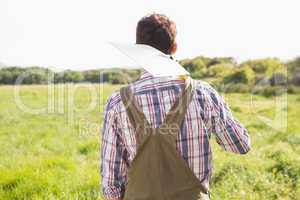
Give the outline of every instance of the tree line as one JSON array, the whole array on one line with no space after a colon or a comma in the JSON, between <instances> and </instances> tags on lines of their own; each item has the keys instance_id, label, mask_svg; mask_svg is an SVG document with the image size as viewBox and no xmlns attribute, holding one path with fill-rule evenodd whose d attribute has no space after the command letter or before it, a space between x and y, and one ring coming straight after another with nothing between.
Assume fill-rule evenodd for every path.
<instances>
[{"instance_id":1,"label":"tree line","mask_svg":"<svg viewBox=\"0 0 300 200\"><path fill-rule=\"evenodd\" d=\"M211 58L200 56L192 59L185 59L180 61L181 65L189 71L193 78L205 80L215 86L219 91L230 92L249 92L262 94L266 96L270 96L280 94L285 92L294 93L300 93L300 56L287 62L283 62L277 58L269 58L250 60L241 63L237 63L232 57Z\"/></svg>"},{"instance_id":2,"label":"tree line","mask_svg":"<svg viewBox=\"0 0 300 200\"><path fill-rule=\"evenodd\" d=\"M291 93L300 92L300 56L287 62L283 62L279 59L275 58L269 58L250 60L241 63L237 63L235 59L231 57L220 57L212 58L201 56L190 59L186 59L179 61L182 66L190 72L193 78L204 80L212 84L219 90L227 92L254 92L273 95L286 88ZM25 68L17 67L5 67L0 69L0 84L22 84L77 83L99 83L126 84L134 81L138 79L141 73L142 69L122 69L118 68L80 71L67 70L60 72L55 72L49 69L41 67L29 67Z\"/></svg>"},{"instance_id":3,"label":"tree line","mask_svg":"<svg viewBox=\"0 0 300 200\"><path fill-rule=\"evenodd\" d=\"M44 84L55 83L53 84L62 83L83 83L87 82L92 83L101 83L122 84L126 84L137 79L138 79L141 70L139 69L128 70L124 69L102 69L98 70L78 71L67 70L60 72L55 72L49 69L40 67L29 67L25 68L17 67L6 67L0 69L0 84L6 84L10 85L15 84Z\"/></svg>"}]
</instances>

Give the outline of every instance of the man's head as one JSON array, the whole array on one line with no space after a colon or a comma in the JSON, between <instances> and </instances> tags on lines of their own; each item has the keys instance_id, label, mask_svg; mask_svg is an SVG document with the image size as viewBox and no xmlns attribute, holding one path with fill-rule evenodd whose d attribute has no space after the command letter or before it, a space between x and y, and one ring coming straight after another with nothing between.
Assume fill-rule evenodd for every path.
<instances>
[{"instance_id":1,"label":"man's head","mask_svg":"<svg viewBox=\"0 0 300 200\"><path fill-rule=\"evenodd\" d=\"M139 44L144 44L149 45L155 48L156 48L166 54L173 54L176 52L177 48L177 44L175 40L177 32L175 22L171 21L167 16L160 14L153 13L155 14L151 14L144 17L138 22L136 32L136 43Z\"/></svg>"}]
</instances>

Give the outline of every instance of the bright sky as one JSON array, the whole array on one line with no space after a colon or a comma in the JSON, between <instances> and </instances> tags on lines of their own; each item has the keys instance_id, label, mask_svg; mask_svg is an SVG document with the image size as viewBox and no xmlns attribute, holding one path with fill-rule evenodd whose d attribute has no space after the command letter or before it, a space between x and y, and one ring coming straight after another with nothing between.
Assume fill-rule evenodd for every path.
<instances>
[{"instance_id":1,"label":"bright sky","mask_svg":"<svg viewBox=\"0 0 300 200\"><path fill-rule=\"evenodd\" d=\"M99 67L117 67L130 62L107 43L108 41L135 43L135 30L137 22L141 17L150 12L157 12L164 13L176 22L178 31L178 40L179 49L175 56L177 59L190 58L198 55L211 56L233 56L239 61L251 58L272 57L278 57L282 59L290 59L300 55L300 14L299 10L300 4L298 0L198 0L192 1L156 0L152 1L132 0L128 1L80 0L0 0L0 62L9 65L27 66L32 65L55 66L61 68L83 69Z\"/></svg>"}]
</instances>

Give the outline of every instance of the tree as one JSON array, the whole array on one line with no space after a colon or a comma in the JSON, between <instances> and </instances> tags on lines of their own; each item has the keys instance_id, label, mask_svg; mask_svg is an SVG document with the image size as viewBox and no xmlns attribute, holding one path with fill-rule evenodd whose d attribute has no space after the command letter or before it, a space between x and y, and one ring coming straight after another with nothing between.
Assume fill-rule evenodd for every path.
<instances>
[{"instance_id":1,"label":"tree","mask_svg":"<svg viewBox=\"0 0 300 200\"><path fill-rule=\"evenodd\" d=\"M12 78L12 74L8 71L4 70L1 70L0 73L0 83L5 84L13 84L13 82L14 82Z\"/></svg>"},{"instance_id":2,"label":"tree","mask_svg":"<svg viewBox=\"0 0 300 200\"><path fill-rule=\"evenodd\" d=\"M292 73L300 73L300 57L298 57L292 60L287 63L288 69L289 72Z\"/></svg>"},{"instance_id":3,"label":"tree","mask_svg":"<svg viewBox=\"0 0 300 200\"><path fill-rule=\"evenodd\" d=\"M264 59L260 59L247 61L243 63L240 65L241 67L246 66L250 66L256 74L263 74L266 76L270 77L276 72L286 73L287 68L286 67L279 59L275 58L268 58Z\"/></svg>"},{"instance_id":4,"label":"tree","mask_svg":"<svg viewBox=\"0 0 300 200\"><path fill-rule=\"evenodd\" d=\"M212 77L223 77L230 74L234 71L235 66L231 64L218 64L211 66L207 71L207 76Z\"/></svg>"},{"instance_id":5,"label":"tree","mask_svg":"<svg viewBox=\"0 0 300 200\"><path fill-rule=\"evenodd\" d=\"M201 57L198 57L194 59L187 59L180 61L180 64L189 72L190 72L192 77L197 79L198 78L203 78L201 77L205 76L207 70L205 62Z\"/></svg>"},{"instance_id":6,"label":"tree","mask_svg":"<svg viewBox=\"0 0 300 200\"><path fill-rule=\"evenodd\" d=\"M285 74L281 73L274 73L270 79L270 82L272 86L282 85L286 85L287 83L287 76Z\"/></svg>"},{"instance_id":7,"label":"tree","mask_svg":"<svg viewBox=\"0 0 300 200\"><path fill-rule=\"evenodd\" d=\"M232 83L242 83L251 85L255 83L255 74L251 67L249 66L245 66L236 70L235 72L224 77L223 81L225 84Z\"/></svg>"}]
</instances>

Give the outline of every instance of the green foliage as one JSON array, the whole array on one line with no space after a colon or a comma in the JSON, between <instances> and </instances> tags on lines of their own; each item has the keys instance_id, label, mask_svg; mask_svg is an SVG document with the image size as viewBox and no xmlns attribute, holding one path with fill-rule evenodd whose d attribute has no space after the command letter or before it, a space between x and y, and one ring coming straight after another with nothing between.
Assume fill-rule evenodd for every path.
<instances>
[{"instance_id":1,"label":"green foliage","mask_svg":"<svg viewBox=\"0 0 300 200\"><path fill-rule=\"evenodd\" d=\"M222 68L222 66L225 66L229 68L231 68L227 66L232 66L236 63L234 59L230 57L210 58L201 56L199 56L192 59L185 59L181 61L180 62L180 63L185 69L191 73L192 77L196 79L201 78L208 76L214 76L214 73L218 73L217 70L209 70L210 67L215 66L218 68Z\"/></svg>"},{"instance_id":2,"label":"green foliage","mask_svg":"<svg viewBox=\"0 0 300 200\"><path fill-rule=\"evenodd\" d=\"M186 59L181 61L180 63L185 69L191 73L193 78L197 79L198 78L204 77L206 73L207 69L206 70L206 65L205 61L202 57L198 57L194 59Z\"/></svg>"},{"instance_id":3,"label":"green foliage","mask_svg":"<svg viewBox=\"0 0 300 200\"><path fill-rule=\"evenodd\" d=\"M9 67L0 69L0 84L10 84L10 85L18 83L19 84L37 84L60 83L79 83L84 82L99 83L106 82L114 84L125 84L132 81L136 80L139 76L141 71L139 70L110 69L105 70L103 69L98 70L82 71L84 72L77 71L67 70L60 72L54 72L50 70L45 68L35 67L26 68L14 67Z\"/></svg>"},{"instance_id":4,"label":"green foliage","mask_svg":"<svg viewBox=\"0 0 300 200\"><path fill-rule=\"evenodd\" d=\"M259 74L263 74L270 77L273 73L278 72L286 73L287 69L285 65L278 59L274 58L265 58L267 59L263 59L253 60L247 61L241 64L241 66L250 66L253 70L254 72Z\"/></svg>"},{"instance_id":5,"label":"green foliage","mask_svg":"<svg viewBox=\"0 0 300 200\"><path fill-rule=\"evenodd\" d=\"M293 84L297 86L300 86L300 73L298 72L299 73L295 73L292 78L292 82L291 80L292 84Z\"/></svg>"},{"instance_id":6,"label":"green foliage","mask_svg":"<svg viewBox=\"0 0 300 200\"><path fill-rule=\"evenodd\" d=\"M13 74L10 72L6 70L1 70L0 73L0 82L4 84L13 84L14 82L12 81L13 77Z\"/></svg>"},{"instance_id":7,"label":"green foliage","mask_svg":"<svg viewBox=\"0 0 300 200\"><path fill-rule=\"evenodd\" d=\"M291 85L287 87L287 92L290 94L300 94L300 87L295 86Z\"/></svg>"},{"instance_id":8,"label":"green foliage","mask_svg":"<svg viewBox=\"0 0 300 200\"><path fill-rule=\"evenodd\" d=\"M256 87L251 91L255 94L263 95L264 96L268 97L275 96L279 96L288 92L286 88L285 87L275 86L263 86L261 87Z\"/></svg>"},{"instance_id":9,"label":"green foliage","mask_svg":"<svg viewBox=\"0 0 300 200\"><path fill-rule=\"evenodd\" d=\"M234 58L230 57L218 57L214 58L208 59L208 61L206 65L208 67L220 64L225 64L236 65L236 62Z\"/></svg>"},{"instance_id":10,"label":"green foliage","mask_svg":"<svg viewBox=\"0 0 300 200\"><path fill-rule=\"evenodd\" d=\"M298 73L300 73L300 57L298 57L288 62L287 65L289 72L293 74Z\"/></svg>"},{"instance_id":11,"label":"green foliage","mask_svg":"<svg viewBox=\"0 0 300 200\"><path fill-rule=\"evenodd\" d=\"M286 156L287 154L285 149L280 149L282 150L275 151L270 157L276 161L268 170L278 176L283 176L286 178L290 179L293 184L294 188L295 187L298 181L299 179L300 181L300 159L299 162L294 162L294 160Z\"/></svg>"},{"instance_id":12,"label":"green foliage","mask_svg":"<svg viewBox=\"0 0 300 200\"><path fill-rule=\"evenodd\" d=\"M229 93L247 93L251 92L251 86L250 86L246 84L241 83L237 83L235 84L229 84L225 87L224 92Z\"/></svg>"},{"instance_id":13,"label":"green foliage","mask_svg":"<svg viewBox=\"0 0 300 200\"><path fill-rule=\"evenodd\" d=\"M240 93L252 92L266 96L283 94L286 89L288 93L299 93L300 79L300 57L296 58L285 63L276 58L267 58L263 59L249 60L239 64L231 57L218 57L212 58L201 56L190 59L185 59L180 61L181 65L190 72L192 78L206 81L213 85L218 90L224 92L242 92ZM16 81L21 84L37 84L60 83L86 83L84 82L95 83L128 84L138 79L142 69L129 70L116 68L82 71L76 71L68 70L57 73L47 69L38 67L25 68L15 67L0 68L0 84L16 84Z\"/></svg>"},{"instance_id":14,"label":"green foliage","mask_svg":"<svg viewBox=\"0 0 300 200\"><path fill-rule=\"evenodd\" d=\"M284 85L288 84L287 83L287 77L285 73L275 72L277 73L274 73L270 79L271 86Z\"/></svg>"},{"instance_id":15,"label":"green foliage","mask_svg":"<svg viewBox=\"0 0 300 200\"><path fill-rule=\"evenodd\" d=\"M112 83L113 84L128 84L129 82L133 82L137 77L138 79L137 75L135 78L135 76L130 74L123 71L113 71L108 73L108 82Z\"/></svg>"},{"instance_id":16,"label":"green foliage","mask_svg":"<svg viewBox=\"0 0 300 200\"><path fill-rule=\"evenodd\" d=\"M67 70L68 71L64 71L62 77L62 81L65 82L71 82L75 83L82 82L84 80L84 76L79 72Z\"/></svg>"},{"instance_id":17,"label":"green foliage","mask_svg":"<svg viewBox=\"0 0 300 200\"><path fill-rule=\"evenodd\" d=\"M224 82L225 84L232 83L242 83L251 85L254 84L255 80L255 74L251 67L247 66L243 66L243 67L236 69L236 71L231 74L228 75L224 77Z\"/></svg>"},{"instance_id":18,"label":"green foliage","mask_svg":"<svg viewBox=\"0 0 300 200\"><path fill-rule=\"evenodd\" d=\"M225 92L242 92L240 93L253 92L266 96L283 94L288 85L288 92L293 93L297 93L298 89L293 86L300 86L300 58L297 58L286 63L281 62L278 58L270 58L253 60L249 60L237 65L233 58L214 58L200 57L200 56L193 59L187 59L182 61L181 63L191 74L193 78L200 79L208 82L220 91Z\"/></svg>"},{"instance_id":19,"label":"green foliage","mask_svg":"<svg viewBox=\"0 0 300 200\"><path fill-rule=\"evenodd\" d=\"M217 65L213 65L208 68L207 72L207 76L209 77L213 77L217 78L219 77L221 78L232 73L235 67L234 65L230 64L215 64Z\"/></svg>"}]
</instances>

